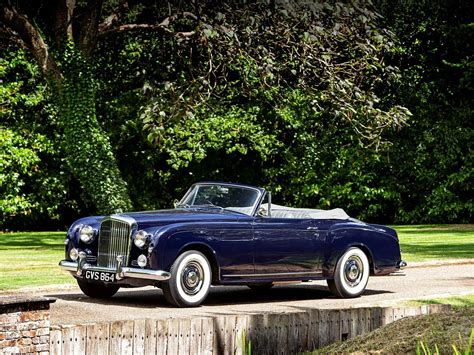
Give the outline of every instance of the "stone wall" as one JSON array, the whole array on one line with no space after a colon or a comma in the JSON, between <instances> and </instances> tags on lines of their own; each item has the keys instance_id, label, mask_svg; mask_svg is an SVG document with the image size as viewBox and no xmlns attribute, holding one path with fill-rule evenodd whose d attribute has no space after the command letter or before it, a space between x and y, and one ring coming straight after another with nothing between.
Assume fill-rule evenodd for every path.
<instances>
[{"instance_id":1,"label":"stone wall","mask_svg":"<svg viewBox=\"0 0 474 355\"><path fill-rule=\"evenodd\" d=\"M49 312L50 304L56 300L48 298L28 298L6 297L0 297L0 354L49 353L50 347L50 316Z\"/></svg>"}]
</instances>

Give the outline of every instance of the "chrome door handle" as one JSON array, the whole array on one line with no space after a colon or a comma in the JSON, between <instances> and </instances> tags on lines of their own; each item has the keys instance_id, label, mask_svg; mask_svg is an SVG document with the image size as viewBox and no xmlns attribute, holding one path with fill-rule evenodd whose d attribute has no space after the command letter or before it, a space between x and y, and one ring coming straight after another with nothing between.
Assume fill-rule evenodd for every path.
<instances>
[{"instance_id":1,"label":"chrome door handle","mask_svg":"<svg viewBox=\"0 0 474 355\"><path fill-rule=\"evenodd\" d=\"M316 227L311 226L307 227L307 230L317 230L320 228Z\"/></svg>"}]
</instances>

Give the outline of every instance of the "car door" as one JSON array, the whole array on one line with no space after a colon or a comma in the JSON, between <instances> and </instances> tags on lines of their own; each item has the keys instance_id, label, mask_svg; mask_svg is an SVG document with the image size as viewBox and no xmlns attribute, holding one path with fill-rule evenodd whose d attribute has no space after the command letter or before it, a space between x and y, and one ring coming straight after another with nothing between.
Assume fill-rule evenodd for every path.
<instances>
[{"instance_id":1,"label":"car door","mask_svg":"<svg viewBox=\"0 0 474 355\"><path fill-rule=\"evenodd\" d=\"M253 231L250 216L233 221L228 221L211 224L206 227L206 233L208 236L208 242L216 252L216 256L220 269L221 276L224 278L233 278L239 275L250 275L254 273L253 246Z\"/></svg>"},{"instance_id":2,"label":"car door","mask_svg":"<svg viewBox=\"0 0 474 355\"><path fill-rule=\"evenodd\" d=\"M321 275L323 254L324 251L322 246L326 234L324 229L324 223L311 219L282 218L268 217L255 217L253 225L254 229L254 255L255 273L258 275L275 275L279 277L308 277Z\"/></svg>"}]
</instances>

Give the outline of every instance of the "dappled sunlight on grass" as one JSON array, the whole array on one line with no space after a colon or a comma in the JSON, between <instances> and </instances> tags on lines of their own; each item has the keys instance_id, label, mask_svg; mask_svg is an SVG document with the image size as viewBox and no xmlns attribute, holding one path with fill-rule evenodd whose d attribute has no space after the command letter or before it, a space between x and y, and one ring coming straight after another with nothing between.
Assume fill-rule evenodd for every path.
<instances>
[{"instance_id":1,"label":"dappled sunlight on grass","mask_svg":"<svg viewBox=\"0 0 474 355\"><path fill-rule=\"evenodd\" d=\"M65 232L22 232L18 233L0 233L0 290L13 289L21 287L31 287L52 284L65 284L74 282L71 276L61 271L58 266L58 262L64 257L64 244Z\"/></svg>"},{"instance_id":2,"label":"dappled sunlight on grass","mask_svg":"<svg viewBox=\"0 0 474 355\"><path fill-rule=\"evenodd\" d=\"M15 233L0 233L0 250L9 250L17 248L20 249L36 249L40 251L49 250L63 250L63 244L66 234L65 232L17 232Z\"/></svg>"},{"instance_id":3,"label":"dappled sunlight on grass","mask_svg":"<svg viewBox=\"0 0 474 355\"><path fill-rule=\"evenodd\" d=\"M469 294L471 295L459 296L452 297L424 300L419 300L415 302L418 304L449 304L455 307L474 307L474 294Z\"/></svg>"},{"instance_id":4,"label":"dappled sunlight on grass","mask_svg":"<svg viewBox=\"0 0 474 355\"><path fill-rule=\"evenodd\" d=\"M394 226L399 235L400 245L402 252L402 258L407 261L422 261L437 260L474 258L474 225L431 225L409 226Z\"/></svg>"}]
</instances>

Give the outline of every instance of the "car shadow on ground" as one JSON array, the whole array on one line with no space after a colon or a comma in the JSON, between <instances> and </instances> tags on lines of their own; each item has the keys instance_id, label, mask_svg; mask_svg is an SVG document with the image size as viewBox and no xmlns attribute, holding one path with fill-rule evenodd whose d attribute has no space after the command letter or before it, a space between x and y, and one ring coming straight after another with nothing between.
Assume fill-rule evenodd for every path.
<instances>
[{"instance_id":1,"label":"car shadow on ground","mask_svg":"<svg viewBox=\"0 0 474 355\"><path fill-rule=\"evenodd\" d=\"M244 286L219 286L211 288L208 296L203 305L208 307L229 305L289 302L293 301L320 300L337 299L327 287L318 285L277 285L273 288L262 291L258 291L252 290ZM175 308L167 303L160 289L135 289L131 290L124 289L120 291L114 296L108 299L96 299L90 298L81 293L55 294L44 295L66 301L77 302L144 308L155 308L159 307L168 308ZM392 293L392 291L367 289L362 296Z\"/></svg>"}]
</instances>

